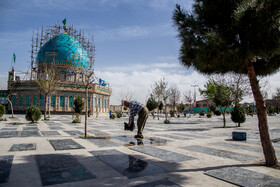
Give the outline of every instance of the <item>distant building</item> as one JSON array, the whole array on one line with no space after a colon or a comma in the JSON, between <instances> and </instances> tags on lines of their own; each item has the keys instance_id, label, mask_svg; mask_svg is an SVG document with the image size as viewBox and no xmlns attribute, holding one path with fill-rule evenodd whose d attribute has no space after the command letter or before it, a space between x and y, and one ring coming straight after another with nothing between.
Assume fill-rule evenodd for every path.
<instances>
[{"instance_id":1,"label":"distant building","mask_svg":"<svg viewBox=\"0 0 280 187\"><path fill-rule=\"evenodd\" d=\"M54 113L73 113L73 103L76 97L81 96L85 101L85 75L88 71L93 70L94 45L84 38L82 34L74 30L70 26L69 31L64 25L64 31L60 25L55 25L53 30L46 30L44 34L43 30L40 38L38 33L35 41L33 38L31 58L31 76L29 80L21 80L16 75L15 71L9 72L8 81L8 90L4 90L0 91L0 102L7 102L4 98L8 93L12 93L11 99L12 97L13 108L15 113L24 113L29 106L34 105L39 107L44 111L44 96L34 79L34 77L43 75L46 67L51 68L55 70L56 87L54 92L47 98L47 109ZM110 98L112 90L106 82L101 79L95 78L95 82L89 84L88 105L91 114L98 112L102 113L109 112Z\"/></svg>"}]
</instances>

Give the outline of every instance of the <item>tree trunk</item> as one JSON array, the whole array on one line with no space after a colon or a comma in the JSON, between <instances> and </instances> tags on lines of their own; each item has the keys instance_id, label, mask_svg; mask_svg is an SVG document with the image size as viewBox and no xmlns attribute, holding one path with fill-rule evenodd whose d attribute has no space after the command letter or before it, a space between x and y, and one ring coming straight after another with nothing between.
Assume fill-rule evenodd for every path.
<instances>
[{"instance_id":1,"label":"tree trunk","mask_svg":"<svg viewBox=\"0 0 280 187\"><path fill-rule=\"evenodd\" d=\"M85 139L87 136L87 124L88 110L88 84L86 87L86 99L85 97L86 103L86 107L85 110L86 108L85 115Z\"/></svg>"},{"instance_id":2,"label":"tree trunk","mask_svg":"<svg viewBox=\"0 0 280 187\"><path fill-rule=\"evenodd\" d=\"M165 120L167 120L167 107L165 103Z\"/></svg>"},{"instance_id":3,"label":"tree trunk","mask_svg":"<svg viewBox=\"0 0 280 187\"><path fill-rule=\"evenodd\" d=\"M44 120L45 120L48 118L46 117L47 113L47 94L45 94L44 97L44 105L45 103L44 108Z\"/></svg>"},{"instance_id":4,"label":"tree trunk","mask_svg":"<svg viewBox=\"0 0 280 187\"><path fill-rule=\"evenodd\" d=\"M220 108L222 112L223 118L223 126L225 129L226 125L226 119L225 118L226 108L225 106L225 110L222 110L222 108Z\"/></svg>"},{"instance_id":5,"label":"tree trunk","mask_svg":"<svg viewBox=\"0 0 280 187\"><path fill-rule=\"evenodd\" d=\"M12 118L14 117L13 106L13 105L9 98L7 99L11 106Z\"/></svg>"},{"instance_id":6,"label":"tree trunk","mask_svg":"<svg viewBox=\"0 0 280 187\"><path fill-rule=\"evenodd\" d=\"M254 70L253 63L250 59L247 62L247 69L251 87L256 103L257 110L258 122L260 137L264 155L266 164L268 166L276 166L278 162L276 157L274 148L271 142L269 132L268 126L267 119L266 109L263 97L260 90L258 81Z\"/></svg>"},{"instance_id":7,"label":"tree trunk","mask_svg":"<svg viewBox=\"0 0 280 187\"><path fill-rule=\"evenodd\" d=\"M158 121L159 119L159 106L160 102L158 102L158 106L157 110L158 116Z\"/></svg>"}]
</instances>

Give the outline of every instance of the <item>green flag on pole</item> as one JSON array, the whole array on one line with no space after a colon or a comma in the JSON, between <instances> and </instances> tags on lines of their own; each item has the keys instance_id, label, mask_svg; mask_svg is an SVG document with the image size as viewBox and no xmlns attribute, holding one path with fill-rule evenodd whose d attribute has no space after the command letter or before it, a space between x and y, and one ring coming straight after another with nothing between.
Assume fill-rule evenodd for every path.
<instances>
[{"instance_id":1,"label":"green flag on pole","mask_svg":"<svg viewBox=\"0 0 280 187\"><path fill-rule=\"evenodd\" d=\"M66 18L62 21L63 25L66 25Z\"/></svg>"},{"instance_id":2,"label":"green flag on pole","mask_svg":"<svg viewBox=\"0 0 280 187\"><path fill-rule=\"evenodd\" d=\"M16 56L14 52L13 54L13 58L14 64L16 60Z\"/></svg>"}]
</instances>

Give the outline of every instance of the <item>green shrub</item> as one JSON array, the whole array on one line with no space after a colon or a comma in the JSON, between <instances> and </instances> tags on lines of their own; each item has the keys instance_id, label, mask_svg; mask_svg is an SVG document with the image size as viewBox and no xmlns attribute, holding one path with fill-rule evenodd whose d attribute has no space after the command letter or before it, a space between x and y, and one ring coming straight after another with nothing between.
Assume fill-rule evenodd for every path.
<instances>
[{"instance_id":1,"label":"green shrub","mask_svg":"<svg viewBox=\"0 0 280 187\"><path fill-rule=\"evenodd\" d=\"M164 123L166 124L170 124L170 121L169 120L165 120Z\"/></svg>"},{"instance_id":2,"label":"green shrub","mask_svg":"<svg viewBox=\"0 0 280 187\"><path fill-rule=\"evenodd\" d=\"M202 110L199 114L200 116L204 116L205 114L206 113Z\"/></svg>"},{"instance_id":3,"label":"green shrub","mask_svg":"<svg viewBox=\"0 0 280 187\"><path fill-rule=\"evenodd\" d=\"M0 117L1 119L4 114L5 114L5 110L6 110L4 105L0 104Z\"/></svg>"},{"instance_id":4,"label":"green shrub","mask_svg":"<svg viewBox=\"0 0 280 187\"><path fill-rule=\"evenodd\" d=\"M74 114L75 113L81 114L83 110L84 102L83 102L81 97L79 95L74 101L74 107L73 105L74 110Z\"/></svg>"},{"instance_id":5,"label":"green shrub","mask_svg":"<svg viewBox=\"0 0 280 187\"><path fill-rule=\"evenodd\" d=\"M110 119L115 119L115 115L114 114L110 114L109 118L110 116Z\"/></svg>"},{"instance_id":6,"label":"green shrub","mask_svg":"<svg viewBox=\"0 0 280 187\"><path fill-rule=\"evenodd\" d=\"M170 111L170 116L173 117L175 116L175 111L171 110Z\"/></svg>"},{"instance_id":7,"label":"green shrub","mask_svg":"<svg viewBox=\"0 0 280 187\"><path fill-rule=\"evenodd\" d=\"M228 110L226 110L226 114L230 114L230 111Z\"/></svg>"},{"instance_id":8,"label":"green shrub","mask_svg":"<svg viewBox=\"0 0 280 187\"><path fill-rule=\"evenodd\" d=\"M268 114L270 115L275 113L275 111L274 107L270 106L268 109Z\"/></svg>"},{"instance_id":9,"label":"green shrub","mask_svg":"<svg viewBox=\"0 0 280 187\"><path fill-rule=\"evenodd\" d=\"M122 117L122 113L120 111L116 111L117 118L121 118Z\"/></svg>"},{"instance_id":10,"label":"green shrub","mask_svg":"<svg viewBox=\"0 0 280 187\"><path fill-rule=\"evenodd\" d=\"M25 118L27 121L31 121L32 123L36 122L40 119L42 114L39 108L33 105L29 107L28 108L26 112Z\"/></svg>"},{"instance_id":11,"label":"green shrub","mask_svg":"<svg viewBox=\"0 0 280 187\"><path fill-rule=\"evenodd\" d=\"M214 114L217 116L220 116L221 115L221 111L219 110L215 110Z\"/></svg>"},{"instance_id":12,"label":"green shrub","mask_svg":"<svg viewBox=\"0 0 280 187\"><path fill-rule=\"evenodd\" d=\"M211 105L210 107L210 111L215 112L216 108L215 106Z\"/></svg>"},{"instance_id":13,"label":"green shrub","mask_svg":"<svg viewBox=\"0 0 280 187\"><path fill-rule=\"evenodd\" d=\"M208 117L206 118L211 118L212 116L211 112L210 114L209 112L206 116Z\"/></svg>"},{"instance_id":14,"label":"green shrub","mask_svg":"<svg viewBox=\"0 0 280 187\"><path fill-rule=\"evenodd\" d=\"M244 123L246 120L245 113L242 107L238 104L233 108L233 109L231 113L231 118L233 122L238 123L238 127L240 127L240 123Z\"/></svg>"}]
</instances>

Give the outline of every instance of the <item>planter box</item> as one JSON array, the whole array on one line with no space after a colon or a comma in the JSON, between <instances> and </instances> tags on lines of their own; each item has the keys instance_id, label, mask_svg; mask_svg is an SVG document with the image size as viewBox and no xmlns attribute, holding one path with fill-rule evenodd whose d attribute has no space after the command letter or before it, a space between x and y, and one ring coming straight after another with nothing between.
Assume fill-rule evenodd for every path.
<instances>
[{"instance_id":1,"label":"planter box","mask_svg":"<svg viewBox=\"0 0 280 187\"><path fill-rule=\"evenodd\" d=\"M246 139L246 132L232 132L232 139L234 140L241 141L245 141Z\"/></svg>"}]
</instances>

